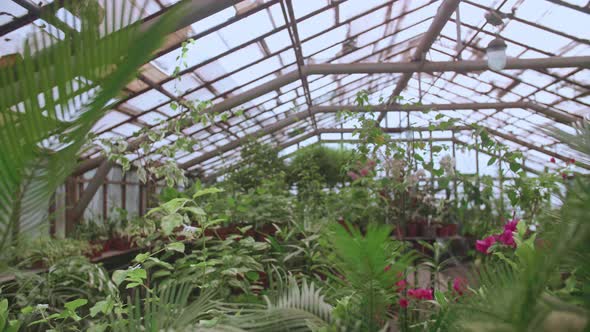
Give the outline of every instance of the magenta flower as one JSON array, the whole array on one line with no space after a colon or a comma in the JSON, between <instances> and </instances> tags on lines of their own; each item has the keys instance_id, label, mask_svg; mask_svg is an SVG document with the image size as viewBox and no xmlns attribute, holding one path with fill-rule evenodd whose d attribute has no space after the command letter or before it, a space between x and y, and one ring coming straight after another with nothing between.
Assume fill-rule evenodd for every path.
<instances>
[{"instance_id":1,"label":"magenta flower","mask_svg":"<svg viewBox=\"0 0 590 332\"><path fill-rule=\"evenodd\" d=\"M395 284L397 288L398 293L399 292L403 291L406 287L407 286L407 282L406 281L402 279Z\"/></svg>"},{"instance_id":2,"label":"magenta flower","mask_svg":"<svg viewBox=\"0 0 590 332\"><path fill-rule=\"evenodd\" d=\"M490 236L482 240L477 240L476 243L476 250L480 252L485 254L489 254L488 249L496 242L496 238L494 236Z\"/></svg>"},{"instance_id":3,"label":"magenta flower","mask_svg":"<svg viewBox=\"0 0 590 332\"><path fill-rule=\"evenodd\" d=\"M369 170L366 168L362 168L359 172L360 176L365 177L369 174Z\"/></svg>"},{"instance_id":4,"label":"magenta flower","mask_svg":"<svg viewBox=\"0 0 590 332\"><path fill-rule=\"evenodd\" d=\"M431 289L419 288L415 288L417 289L412 289L408 290L408 296L412 297L419 300L433 300L433 293Z\"/></svg>"},{"instance_id":5,"label":"magenta flower","mask_svg":"<svg viewBox=\"0 0 590 332\"><path fill-rule=\"evenodd\" d=\"M346 174L354 181L357 181L355 180L359 179L359 175L357 173L350 171Z\"/></svg>"},{"instance_id":6,"label":"magenta flower","mask_svg":"<svg viewBox=\"0 0 590 332\"><path fill-rule=\"evenodd\" d=\"M556 159L552 157L550 160L551 163L556 163Z\"/></svg>"},{"instance_id":7,"label":"magenta flower","mask_svg":"<svg viewBox=\"0 0 590 332\"><path fill-rule=\"evenodd\" d=\"M519 219L513 219L504 225L504 231L506 231L515 232L517 229L517 225L519 221Z\"/></svg>"},{"instance_id":8,"label":"magenta flower","mask_svg":"<svg viewBox=\"0 0 590 332\"><path fill-rule=\"evenodd\" d=\"M398 302L401 308L407 308L409 304L408 300L405 298L400 298L399 302Z\"/></svg>"},{"instance_id":9,"label":"magenta flower","mask_svg":"<svg viewBox=\"0 0 590 332\"><path fill-rule=\"evenodd\" d=\"M467 282L464 278L460 277L455 277L453 281L453 290L460 295L464 295L463 294L467 287Z\"/></svg>"},{"instance_id":10,"label":"magenta flower","mask_svg":"<svg viewBox=\"0 0 590 332\"><path fill-rule=\"evenodd\" d=\"M513 247L516 247L516 244L514 240L513 232L507 229L503 233L498 236L498 241L505 245Z\"/></svg>"}]
</instances>

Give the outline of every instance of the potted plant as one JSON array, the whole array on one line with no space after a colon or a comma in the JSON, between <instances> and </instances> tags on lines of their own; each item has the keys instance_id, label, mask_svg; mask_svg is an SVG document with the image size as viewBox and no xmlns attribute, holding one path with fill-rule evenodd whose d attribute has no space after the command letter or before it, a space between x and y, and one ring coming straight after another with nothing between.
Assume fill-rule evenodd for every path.
<instances>
[{"instance_id":1,"label":"potted plant","mask_svg":"<svg viewBox=\"0 0 590 332\"><path fill-rule=\"evenodd\" d=\"M438 224L434 222L431 215L429 215L427 220L426 223L422 223L422 236L426 237L427 238L435 238L437 235L437 230Z\"/></svg>"}]
</instances>

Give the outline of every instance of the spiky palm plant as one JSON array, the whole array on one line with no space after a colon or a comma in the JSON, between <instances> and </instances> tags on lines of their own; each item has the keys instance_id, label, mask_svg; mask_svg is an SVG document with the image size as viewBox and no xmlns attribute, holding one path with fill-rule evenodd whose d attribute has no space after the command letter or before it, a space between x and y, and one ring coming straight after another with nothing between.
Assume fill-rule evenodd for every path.
<instances>
[{"instance_id":1,"label":"spiky palm plant","mask_svg":"<svg viewBox=\"0 0 590 332\"><path fill-rule=\"evenodd\" d=\"M234 326L246 331L268 332L289 331L316 331L320 329L327 329L333 322L331 305L325 302L321 289L317 288L313 282L308 282L304 279L299 282L291 276L280 285L286 285L285 289L279 289L277 296L271 298L265 297L267 305L247 305L225 304L222 309L228 314L220 321L228 326Z\"/></svg>"},{"instance_id":2,"label":"spiky palm plant","mask_svg":"<svg viewBox=\"0 0 590 332\"><path fill-rule=\"evenodd\" d=\"M86 0L82 1L64 0L57 1L42 12L41 18L47 23L46 29L54 32L55 38L45 34L39 38L30 38L25 44L22 60L13 65L0 68L0 156L0 253L6 253L6 249L19 233L27 231L39 224L34 214L46 210L48 200L58 185L62 184L77 164L77 158L93 125L100 119L128 82L134 78L140 66L149 61L152 54L162 43L165 35L172 32L181 7L163 14L157 23L141 29L141 21L128 1L104 1L105 8L100 7L96 1ZM63 7L73 13L62 20L57 18L56 11Z\"/></svg>"},{"instance_id":3,"label":"spiky palm plant","mask_svg":"<svg viewBox=\"0 0 590 332\"><path fill-rule=\"evenodd\" d=\"M364 235L356 228L349 224L347 228L338 225L332 237L332 242L337 259L337 267L341 274L344 285L350 292L352 307L348 312L347 317L341 317L340 325L347 326L347 330L352 330L360 327L360 331L377 331L385 325L388 319L386 310L389 305L395 303L396 291L394 284L401 279L400 275L404 272L414 258L411 254L404 254L392 249L394 244L390 236L391 230L390 226L370 224ZM391 261L395 254L395 261Z\"/></svg>"}]
</instances>

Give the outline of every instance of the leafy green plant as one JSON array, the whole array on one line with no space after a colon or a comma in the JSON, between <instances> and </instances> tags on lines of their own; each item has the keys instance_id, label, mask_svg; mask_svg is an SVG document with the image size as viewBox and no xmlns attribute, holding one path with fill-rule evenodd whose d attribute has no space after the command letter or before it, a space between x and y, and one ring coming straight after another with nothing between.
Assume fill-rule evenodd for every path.
<instances>
[{"instance_id":1,"label":"leafy green plant","mask_svg":"<svg viewBox=\"0 0 590 332\"><path fill-rule=\"evenodd\" d=\"M64 259L69 259L72 257L90 255L96 247L87 241L67 238L65 239L57 239L46 237L39 237L32 240L19 242L19 246L15 251L18 265L24 267L29 267L40 263L46 266L51 266Z\"/></svg>"},{"instance_id":2,"label":"leafy green plant","mask_svg":"<svg viewBox=\"0 0 590 332\"><path fill-rule=\"evenodd\" d=\"M0 300L0 330L7 332L16 332L19 330L21 323L20 324L18 320L10 320L9 318L8 301L7 299L4 299Z\"/></svg>"},{"instance_id":3,"label":"leafy green plant","mask_svg":"<svg viewBox=\"0 0 590 332\"><path fill-rule=\"evenodd\" d=\"M79 257L72 257L62 260L50 267L47 273L37 273L14 271L14 280L2 285L3 295L10 299L13 312L19 314L18 319L24 326L43 319L42 313L47 316L61 313L66 303L82 299L86 299L90 306L108 296L116 296L118 292L114 283L110 281L109 274L99 265L90 263L87 259ZM66 319L63 323L73 326L82 327L86 322ZM44 331L47 327L46 322L41 321L36 325L36 329ZM81 312L81 316L87 316L88 308L84 307Z\"/></svg>"},{"instance_id":4,"label":"leafy green plant","mask_svg":"<svg viewBox=\"0 0 590 332\"><path fill-rule=\"evenodd\" d=\"M354 309L349 317L340 317L344 325L354 328L359 321L361 330L376 331L385 325L387 306L396 302L397 294L395 287L392 287L412 260L412 255L397 253L392 250L394 244L390 237L390 228L382 225L369 224L365 235L348 223L348 227L337 226L332 237L332 243L336 257L336 268L340 271L344 283L349 289Z\"/></svg>"},{"instance_id":5,"label":"leafy green plant","mask_svg":"<svg viewBox=\"0 0 590 332\"><path fill-rule=\"evenodd\" d=\"M319 145L314 145L300 149L296 152L288 166L288 182L292 184L297 184L297 187L305 187L305 177L302 177L305 171L315 167L317 168L317 172L320 177L320 182L327 187L333 187L348 181L348 177L345 172L346 166L350 164L353 157L353 152L345 149L335 149Z\"/></svg>"}]
</instances>

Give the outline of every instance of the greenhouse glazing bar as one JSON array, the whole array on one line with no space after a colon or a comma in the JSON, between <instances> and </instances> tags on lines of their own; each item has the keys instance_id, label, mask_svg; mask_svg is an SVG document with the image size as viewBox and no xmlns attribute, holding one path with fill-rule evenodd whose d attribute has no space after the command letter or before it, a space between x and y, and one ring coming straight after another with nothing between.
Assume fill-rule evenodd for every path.
<instances>
[{"instance_id":1,"label":"greenhouse glazing bar","mask_svg":"<svg viewBox=\"0 0 590 332\"><path fill-rule=\"evenodd\" d=\"M303 72L308 75L376 73L399 73L421 71L421 72L446 71L464 72L473 71L487 70L488 66L485 60L477 61L463 61L431 62L420 64L411 62L399 63L366 63L344 64L325 64L307 65L303 68ZM227 110L240 105L299 79L298 71L293 71L238 95L224 100L208 109L207 113L221 113ZM590 56L580 56L576 57L554 57L535 59L508 59L505 69L534 69L551 68L590 67ZM103 156L83 161L74 174L80 174L97 167L104 159ZM143 136L129 143L128 152L135 151L145 139Z\"/></svg>"},{"instance_id":2,"label":"greenhouse glazing bar","mask_svg":"<svg viewBox=\"0 0 590 332\"><path fill-rule=\"evenodd\" d=\"M424 57L451 17L454 12L458 9L460 0L446 0L439 8L433 22L427 31L421 39L419 44L416 48L413 59L416 63L423 64ZM406 87L414 73L415 72L408 72L403 75L397 83L389 98L388 103L395 103L395 97L401 95L401 93ZM384 118L386 113L382 112L379 117L377 122L379 123Z\"/></svg>"}]
</instances>

